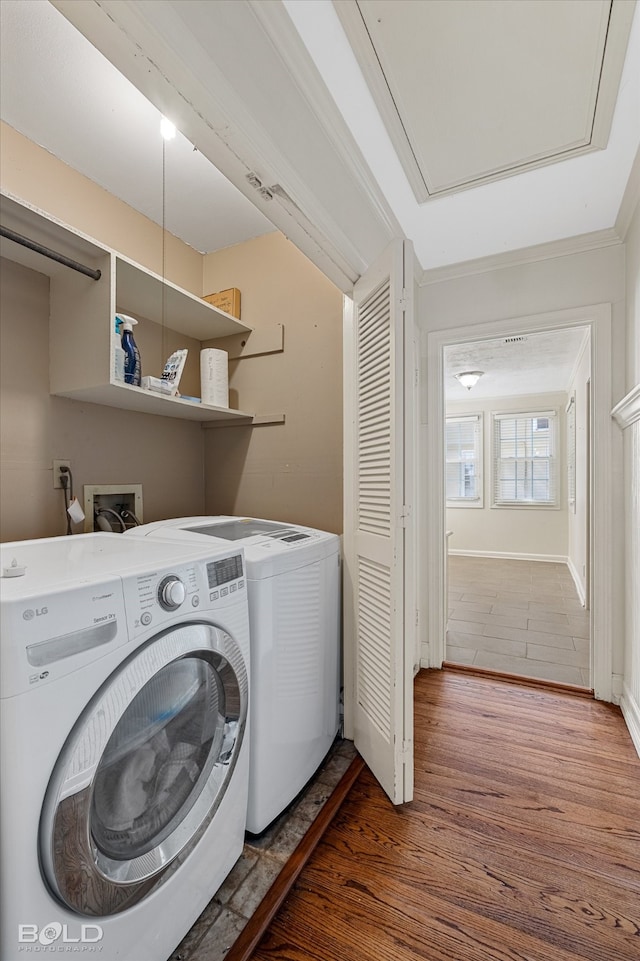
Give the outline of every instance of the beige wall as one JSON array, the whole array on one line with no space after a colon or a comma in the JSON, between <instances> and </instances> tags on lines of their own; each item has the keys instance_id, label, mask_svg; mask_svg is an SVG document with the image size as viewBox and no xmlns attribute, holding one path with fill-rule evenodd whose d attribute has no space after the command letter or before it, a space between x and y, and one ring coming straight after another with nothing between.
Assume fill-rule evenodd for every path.
<instances>
[{"instance_id":1,"label":"beige wall","mask_svg":"<svg viewBox=\"0 0 640 961\"><path fill-rule=\"evenodd\" d=\"M198 423L125 412L50 396L48 392L48 278L3 261L2 361L1 538L5 540L64 533L62 494L52 488L52 458L71 459L76 490L88 483L143 483L145 521L200 512L238 512L295 521L339 532L342 528L342 388L341 347L342 295L289 241L276 232L205 258L169 234L166 238L166 278L199 295L236 285L242 292L242 319L256 328L281 322L286 328L284 353L245 359L230 366L231 405L259 413L286 413L284 426L203 430ZM162 274L162 232L159 227L3 123L0 137L2 190L43 211L148 268ZM159 373L167 353L180 344L164 342L149 325L137 334L146 372ZM182 386L185 392L199 395L195 341ZM26 364L16 365L15 357L27 358Z\"/></svg>"},{"instance_id":2,"label":"beige wall","mask_svg":"<svg viewBox=\"0 0 640 961\"><path fill-rule=\"evenodd\" d=\"M2 190L59 220L162 276L163 272L163 232L160 227L5 124L0 122L0 170ZM165 277L200 297L202 293L202 255L167 232L164 237L165 249ZM162 185L160 181L157 186L158 196L162 197Z\"/></svg>"},{"instance_id":3,"label":"beige wall","mask_svg":"<svg viewBox=\"0 0 640 961\"><path fill-rule=\"evenodd\" d=\"M237 286L242 295L242 320L256 329L284 324L284 352L241 359L230 364L230 391L238 408L258 414L285 414L285 424L248 429L239 427L205 430L206 509L212 513L248 514L306 524L338 533L342 531L342 293L280 233L273 233L206 256L204 268L205 292Z\"/></svg>"},{"instance_id":4,"label":"beige wall","mask_svg":"<svg viewBox=\"0 0 640 961\"><path fill-rule=\"evenodd\" d=\"M49 330L49 278L10 261L0 259L0 425L1 447L0 472L0 541L65 534L66 530L62 491L53 489L52 459L70 459L76 494L82 502L82 487L86 484L143 484L144 520L200 512L204 503L202 431L199 424L72 401L49 395Z\"/></svg>"},{"instance_id":5,"label":"beige wall","mask_svg":"<svg viewBox=\"0 0 640 961\"><path fill-rule=\"evenodd\" d=\"M202 430L197 423L123 411L59 398L49 395L49 278L8 261L1 261L2 310L0 316L1 360L0 539L7 540L63 534L66 529L62 492L53 489L52 459L70 459L75 489L81 501L84 484L143 484L144 520L199 512L204 506L204 479ZM45 212L150 269L162 273L162 229L3 123L0 136L2 190ZM166 277L199 295L202 291L202 256L169 234L166 238ZM147 362L161 369L163 360L146 344ZM140 336L152 338L151 330Z\"/></svg>"},{"instance_id":6,"label":"beige wall","mask_svg":"<svg viewBox=\"0 0 640 961\"><path fill-rule=\"evenodd\" d=\"M542 394L453 403L447 406L447 414L452 416L482 412L484 432L484 499L482 508L446 508L446 527L454 532L449 540L449 550L454 551L469 551L493 554L525 555L529 557L567 557L567 525L568 517L564 481L565 424L564 414L567 398L563 392ZM492 412L553 410L557 410L560 433L559 466L560 504L558 509L526 507L492 508L491 484L492 480L491 459L493 446L492 439Z\"/></svg>"}]
</instances>

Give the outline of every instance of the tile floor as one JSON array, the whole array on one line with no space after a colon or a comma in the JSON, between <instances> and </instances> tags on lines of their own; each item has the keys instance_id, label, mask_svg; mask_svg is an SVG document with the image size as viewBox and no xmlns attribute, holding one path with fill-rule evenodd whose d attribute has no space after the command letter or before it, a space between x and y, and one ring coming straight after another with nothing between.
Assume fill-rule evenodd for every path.
<instances>
[{"instance_id":1,"label":"tile floor","mask_svg":"<svg viewBox=\"0 0 640 961\"><path fill-rule=\"evenodd\" d=\"M222 961L313 821L351 763L356 753L353 742L337 738L320 769L290 806L264 833L257 837L247 835L242 855L230 874L181 943L171 955L169 961Z\"/></svg>"},{"instance_id":2,"label":"tile floor","mask_svg":"<svg viewBox=\"0 0 640 961\"><path fill-rule=\"evenodd\" d=\"M449 555L449 618L447 628L446 661L480 667L513 674L590 688L589 669L589 616L580 603L574 583L567 566L560 563Z\"/></svg>"}]
</instances>

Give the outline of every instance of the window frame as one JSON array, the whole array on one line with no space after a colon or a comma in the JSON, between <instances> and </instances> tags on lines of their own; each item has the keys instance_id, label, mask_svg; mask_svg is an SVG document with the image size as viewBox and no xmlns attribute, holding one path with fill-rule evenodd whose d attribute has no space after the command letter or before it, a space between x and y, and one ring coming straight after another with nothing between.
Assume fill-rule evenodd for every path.
<instances>
[{"instance_id":1,"label":"window frame","mask_svg":"<svg viewBox=\"0 0 640 961\"><path fill-rule=\"evenodd\" d=\"M520 410L492 411L491 449L491 509L512 509L561 510L561 477L560 473L561 427L557 409L527 409ZM528 420L532 421L545 418L549 420L549 440L550 454L539 461L547 461L549 465L549 488L554 500L515 499L499 498L499 461L508 459L501 458L498 448L498 425L500 421L513 420ZM536 455L528 454L524 456L511 458L515 462L530 462L535 460Z\"/></svg>"},{"instance_id":2,"label":"window frame","mask_svg":"<svg viewBox=\"0 0 640 961\"><path fill-rule=\"evenodd\" d=\"M453 414L445 416L444 460L445 464L445 476L444 480L446 504L447 508L484 509L484 418L483 411L471 414ZM447 431L449 423L460 423L462 422L474 422L474 448L476 472L476 496L472 498L462 496L458 497L449 497L447 490L447 482L446 471L449 463L463 463L462 459L450 462L447 458L447 448L448 444Z\"/></svg>"}]
</instances>

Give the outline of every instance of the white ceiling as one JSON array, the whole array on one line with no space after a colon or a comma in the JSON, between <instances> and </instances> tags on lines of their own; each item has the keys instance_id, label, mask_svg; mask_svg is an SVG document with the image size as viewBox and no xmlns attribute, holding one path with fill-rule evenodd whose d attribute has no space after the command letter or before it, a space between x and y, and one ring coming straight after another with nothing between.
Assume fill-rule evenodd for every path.
<instances>
[{"instance_id":1,"label":"white ceiling","mask_svg":"<svg viewBox=\"0 0 640 961\"><path fill-rule=\"evenodd\" d=\"M163 224L163 141L160 134L160 112L63 16L46 0L2 0L0 7L0 113L2 120L158 224ZM204 254L274 230L269 220L199 152L178 132L175 139L165 144L165 223L170 232Z\"/></svg>"},{"instance_id":2,"label":"white ceiling","mask_svg":"<svg viewBox=\"0 0 640 961\"><path fill-rule=\"evenodd\" d=\"M396 0L360 0L356 3L336 0L335 5L418 202L452 190L479 185L493 179L606 146L628 37L632 7L607 0L535 2L521 0L517 4L484 0L433 0L427 3L407 3Z\"/></svg>"},{"instance_id":3,"label":"white ceiling","mask_svg":"<svg viewBox=\"0 0 640 961\"><path fill-rule=\"evenodd\" d=\"M567 391L571 382L571 377L588 333L588 328L577 327L558 331L548 331L449 346L444 349L444 376L445 394L447 402L466 401L480 399ZM462 386L454 375L469 370L483 371L483 375L470 390Z\"/></svg>"},{"instance_id":4,"label":"white ceiling","mask_svg":"<svg viewBox=\"0 0 640 961\"><path fill-rule=\"evenodd\" d=\"M640 139L640 16L636 11L607 148L419 203L332 3L324 0L273 0L268 4L239 0L225 5L218 0L172 5L186 29L220 9L226 18L246 7L247 16L265 20L274 7L283 7L317 68L400 227L413 242L421 265L428 269L613 227ZM47 0L3 0L0 4L2 53L0 109L3 120L157 222L162 224L162 145L157 133L159 113ZM166 227L203 253L272 230L271 223L198 152L180 137L166 146ZM509 10L511 20L530 7L532 0L471 0L475 11L484 6L493 17L474 25L474 39L497 60L512 46L505 33L496 37L496 11ZM509 99L516 89L513 60L506 59L491 74L502 76L502 117L521 117L524 109L519 97ZM440 80L431 60L427 76L414 64L417 89L429 100ZM443 6L440 0L395 0L392 5L410 16ZM472 137L482 151L491 150L495 131L481 124ZM547 104L566 100L565 79L559 73L547 93ZM274 37L292 77L302 64L288 53L283 33ZM144 16L152 9L149 3L103 4L104 8L131 8L131 16ZM458 51L460 33L442 41L441 61ZM570 7L587 15L594 4L602 11L601 0L569 0ZM600 32L592 30L580 35L597 55ZM536 10L555 10L565 0L535 0ZM468 0L445 1L444 7L462 11ZM446 182L461 177L459 164L451 173L439 172ZM466 144L450 139L459 163ZM518 90L528 89L519 63ZM593 101L592 84L578 111ZM91 4L67 4L70 15ZM472 86L482 90L483 75L477 75ZM631 0L613 0L631 10ZM530 90L539 71L528 75ZM217 59L216 49L207 49L207 55ZM447 92L452 115L457 108ZM535 155L535 142L526 147Z\"/></svg>"},{"instance_id":5,"label":"white ceiling","mask_svg":"<svg viewBox=\"0 0 640 961\"><path fill-rule=\"evenodd\" d=\"M613 227L640 141L640 12L635 12L607 148L438 198L424 204L418 202L332 3L321 0L283 0L288 11L406 236L412 238L418 259L425 270L581 235ZM517 11L528 5L522 0L493 0L489 6ZM504 116L522 111L522 104L506 98ZM425 5L411 0L395 0L411 11ZM589 8L592 0L570 0L573 6L582 10ZM548 10L555 7L555 1L535 0L535 4ZM486 45L492 37L479 30L476 42ZM445 1L445 5L462 9L468 0ZM505 98L511 87L513 78L504 72ZM555 94L558 99L564 98L564 84L558 85ZM458 41L455 33L448 44L453 50ZM420 74L420 63L413 63L417 79ZM485 129L482 135L491 140L493 131ZM634 5L622 0L630 10ZM469 0L474 6L482 0ZM424 88L425 99L431 90Z\"/></svg>"}]
</instances>

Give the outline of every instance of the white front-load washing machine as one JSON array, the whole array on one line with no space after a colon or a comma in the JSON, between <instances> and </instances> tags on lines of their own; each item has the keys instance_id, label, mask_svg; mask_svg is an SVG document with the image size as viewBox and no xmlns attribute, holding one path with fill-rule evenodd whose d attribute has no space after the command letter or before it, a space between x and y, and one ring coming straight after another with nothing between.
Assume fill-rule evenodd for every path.
<instances>
[{"instance_id":1,"label":"white front-load washing machine","mask_svg":"<svg viewBox=\"0 0 640 961\"><path fill-rule=\"evenodd\" d=\"M217 890L242 852L246 818L249 752L249 630L244 552L236 545L164 544L100 532L1 545L0 616L0 867L0 957L5 961L58 952L95 952L105 961L165 961Z\"/></svg>"},{"instance_id":2,"label":"white front-load washing machine","mask_svg":"<svg viewBox=\"0 0 640 961\"><path fill-rule=\"evenodd\" d=\"M166 540L215 543L219 547L233 543L244 548L248 579L252 669L251 702L251 745L247 831L259 835L298 794L323 761L339 729L340 647L340 540L337 535L307 527L248 517L211 516L170 519L134 528L126 535Z\"/></svg>"}]
</instances>

